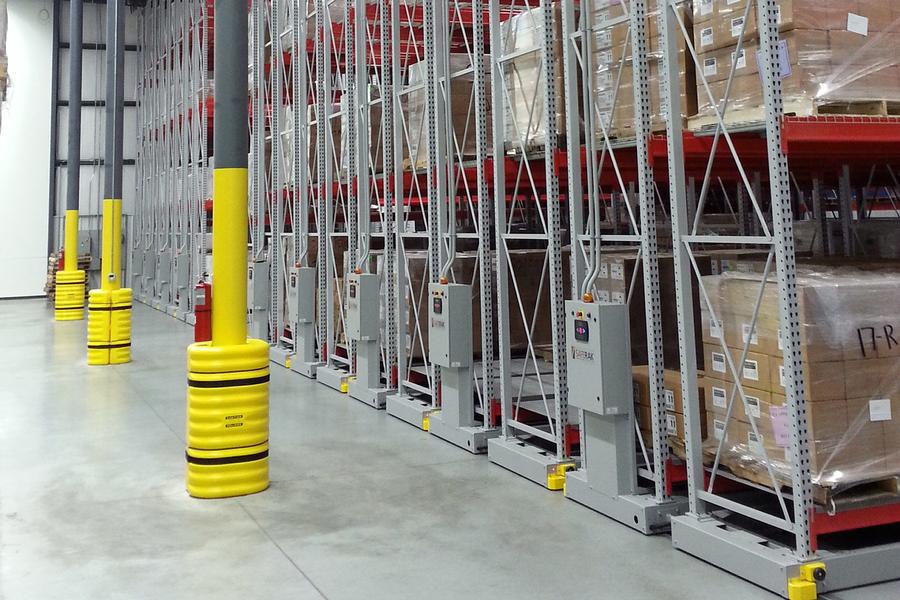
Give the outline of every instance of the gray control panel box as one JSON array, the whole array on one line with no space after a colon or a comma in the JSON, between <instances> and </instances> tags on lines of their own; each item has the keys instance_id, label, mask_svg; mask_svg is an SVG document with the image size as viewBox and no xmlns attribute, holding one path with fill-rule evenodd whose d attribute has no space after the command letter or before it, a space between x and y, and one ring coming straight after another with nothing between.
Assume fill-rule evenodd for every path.
<instances>
[{"instance_id":1,"label":"gray control panel box","mask_svg":"<svg viewBox=\"0 0 900 600\"><path fill-rule=\"evenodd\" d=\"M268 260L250 262L248 268L248 276L247 299L249 312L264 311L268 310L271 275Z\"/></svg>"},{"instance_id":2,"label":"gray control panel box","mask_svg":"<svg viewBox=\"0 0 900 600\"><path fill-rule=\"evenodd\" d=\"M360 341L378 341L380 331L380 278L377 274L361 273L352 273L348 276L347 291L347 335L351 340Z\"/></svg>"},{"instance_id":3,"label":"gray control panel box","mask_svg":"<svg viewBox=\"0 0 900 600\"><path fill-rule=\"evenodd\" d=\"M316 268L312 267L294 267L289 268L287 285L288 314L299 323L314 323L315 319Z\"/></svg>"},{"instance_id":4,"label":"gray control panel box","mask_svg":"<svg viewBox=\"0 0 900 600\"><path fill-rule=\"evenodd\" d=\"M569 390L569 404L598 415L616 415L627 414L633 411L633 400L630 341L628 325L628 310L625 305L608 303L588 303L577 301L566 301L566 354Z\"/></svg>"},{"instance_id":5,"label":"gray control panel box","mask_svg":"<svg viewBox=\"0 0 900 600\"><path fill-rule=\"evenodd\" d=\"M471 286L463 284L441 284L432 283L429 287L429 350L432 363L439 366L451 368L471 367L473 361L472 354L472 295Z\"/></svg>"}]
</instances>

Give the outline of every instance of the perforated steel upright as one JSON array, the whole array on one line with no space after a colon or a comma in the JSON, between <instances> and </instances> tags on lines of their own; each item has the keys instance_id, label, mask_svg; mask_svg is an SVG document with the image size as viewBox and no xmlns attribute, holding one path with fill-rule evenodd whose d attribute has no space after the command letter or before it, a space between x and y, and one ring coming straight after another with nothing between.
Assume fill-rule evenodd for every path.
<instances>
[{"instance_id":1,"label":"perforated steel upright","mask_svg":"<svg viewBox=\"0 0 900 600\"><path fill-rule=\"evenodd\" d=\"M438 92L433 84L436 80L435 9L433 3L416 0L399 0L391 8L394 124L393 151L396 213L396 269L397 287L395 304L397 331L395 346L397 354L397 392L386 399L387 413L420 428L428 430L430 414L438 407L437 384L429 356L420 313L426 309L423 299L429 283L436 280L441 266L442 250L439 203L431 200L438 197L438 189L446 189L446 175L440 175L437 115ZM411 279L410 259L421 260L423 244L425 248L423 276L418 283ZM425 108L421 122L413 124L411 107L414 102L423 103ZM426 150L422 151L423 136ZM422 133L414 138L417 129Z\"/></svg>"},{"instance_id":2,"label":"perforated steel upright","mask_svg":"<svg viewBox=\"0 0 900 600\"><path fill-rule=\"evenodd\" d=\"M522 17L530 20L539 42L536 47L520 48L511 52L505 46L500 3L490 3L490 14L494 125L494 194L497 255L497 290L501 435L488 443L488 453L491 461L551 489L562 490L566 470L573 468L577 461L571 442L573 420L567 402L568 387L565 354L565 294L562 243L563 229L558 162L561 125L556 109L563 99L557 97L555 51L558 40L554 10L559 4L550 0L526 1L523 8L532 9ZM551 337L552 368L538 358L531 335L532 327L525 311L536 311L543 298L539 296L535 306L523 306L516 270L511 260L510 246L521 242L546 244L546 254L539 288L547 291ZM507 74L518 57L539 55L540 75L532 95L530 112L534 118L536 94L542 94L543 106L538 110L543 124L543 138L536 147L531 141L531 117L525 133L514 122L511 156L500 156L506 146L507 113L512 109ZM524 323L527 346L525 361L514 361L510 349L510 313L517 306L510 303L510 284ZM537 214L537 232L521 233L513 230L513 218L517 216L523 203ZM535 158L543 161L543 180L539 186L532 164ZM511 199L507 190L508 171L513 166L516 171Z\"/></svg>"},{"instance_id":3,"label":"perforated steel upright","mask_svg":"<svg viewBox=\"0 0 900 600\"><path fill-rule=\"evenodd\" d=\"M633 293L617 300L597 284L602 269L600 256L609 249L633 249L638 262L631 282L624 281L629 290L634 290L638 274L643 273L644 324L631 323L646 328L652 437L649 449L640 441L639 463L635 459L633 431L641 438L633 408L625 416L597 417L580 413L581 468L567 474L565 495L644 533L654 533L668 528L669 516L685 511L686 498L673 499L669 491L669 452L663 382L663 359L656 200L653 174L648 160L652 113L649 86L647 2L634 0L628 4L624 16L612 16L600 9L608 3L583 2L578 12L570 3L563 7L564 64L566 72L567 126L570 222L573 242L571 299L578 301L631 304ZM633 77L625 83L634 89L634 138L630 140L624 132L612 132L629 51ZM628 234L604 233L603 228L612 225L604 189L607 181L614 194L626 199ZM609 51L608 64L596 64L606 53L598 52L599 39L612 39L613 28L627 27L626 43ZM636 161L636 180L626 182L619 162L621 151L626 162ZM597 390L586 382L570 387L570 394L592 394ZM631 183L637 183L639 217L635 215L629 199ZM612 426L630 431L628 435L611 438ZM580 122L585 123L585 153L582 159ZM586 182L588 219L585 223L582 200ZM579 82L583 82L582 98L578 97ZM611 80L605 83L598 81L602 74ZM627 439L623 448L618 442Z\"/></svg>"},{"instance_id":4,"label":"perforated steel upright","mask_svg":"<svg viewBox=\"0 0 900 600\"><path fill-rule=\"evenodd\" d=\"M661 44L665 49L663 95L665 114L678 116L682 112L678 93L678 44L681 37L696 68L701 91L715 108L716 131L696 214L689 218L682 125L679 118L668 118L667 136L682 382L684 400L689 513L672 519L673 546L723 568L785 597L803 587L805 594L858 586L895 577L900 567L900 545L893 543L868 545L853 550L813 549L810 520L815 516L811 492L810 447L800 336L792 207L786 158L782 146L782 68L779 46L779 8L777 0L759 0L747 3L744 14L744 28L755 7L760 36L759 59L765 103L765 127L772 220L771 230L761 207L760 187L751 183L725 121L735 72L730 71L723 99L713 96L676 0L666 0L660 23ZM703 281L694 253L697 244L718 245L752 244L769 248L768 256L748 331L755 330L766 285L772 275L777 291L787 413L785 423L789 440L785 460L790 466L790 493L785 493L774 474L771 457L762 447L760 461L770 477L773 511L722 492L715 485L718 479L736 477L723 471L720 464L725 436L720 436L712 468L705 467L703 441L701 437L695 346L692 278L697 278L701 302L706 306L713 324L720 321ZM725 143L736 164L756 219L754 227L761 235L705 236L697 232L711 184L710 171L720 140ZM735 365L744 365L752 336L748 335L736 358L718 334L729 374L739 373ZM739 401L748 415L747 398L739 375L728 402L725 424L734 417L734 404ZM751 433L760 440L757 418L749 416ZM740 529L726 525L733 517L744 521ZM739 53L745 36L737 35ZM781 531L783 536L770 536L772 530Z\"/></svg>"},{"instance_id":5,"label":"perforated steel upright","mask_svg":"<svg viewBox=\"0 0 900 600\"><path fill-rule=\"evenodd\" d=\"M139 74L137 79L138 125L137 195L131 249L131 282L137 299L193 324L193 285L208 274L207 210L205 205L209 194L209 155L208 132L212 94L209 84L210 25L213 11L210 0L155 0L142 9L139 24Z\"/></svg>"},{"instance_id":6,"label":"perforated steel upright","mask_svg":"<svg viewBox=\"0 0 900 600\"><path fill-rule=\"evenodd\" d=\"M433 198L444 217L446 230L439 232L447 255L437 279L478 298L480 313L480 339L469 339L473 354L466 357L473 365L462 369L448 368L447 377L435 377L435 387L439 389L440 407L429 419L429 431L435 435L473 453L487 451L487 440L500 434L494 419L496 395L494 338L495 322L495 278L493 240L493 203L487 180L486 165L489 153L487 113L489 106L484 2L446 2L436 2L434 27L439 59L436 71L441 75L437 80L439 126L437 128L439 173L446 177L446 198L440 194ZM471 252L473 245L476 252L474 260L476 267L472 272L462 267L473 259ZM465 255L457 251L457 244L470 251ZM451 319L450 327L468 327L465 323L455 324ZM472 310L470 305L461 312L466 316Z\"/></svg>"},{"instance_id":7,"label":"perforated steel upright","mask_svg":"<svg viewBox=\"0 0 900 600\"><path fill-rule=\"evenodd\" d=\"M352 45L347 28L347 0L316 0L316 66L317 90L316 124L318 157L316 163L319 233L319 320L323 365L317 369L317 381L344 393L353 370L353 348L346 338L345 301L345 257L336 251L336 245L344 243L347 247L346 259L351 265L356 261L358 244L356 202L348 198L350 172L348 166L349 153L341 138L334 139L332 121L347 123L347 100L345 89L349 71L354 68L355 55L346 51L348 42Z\"/></svg>"}]
</instances>

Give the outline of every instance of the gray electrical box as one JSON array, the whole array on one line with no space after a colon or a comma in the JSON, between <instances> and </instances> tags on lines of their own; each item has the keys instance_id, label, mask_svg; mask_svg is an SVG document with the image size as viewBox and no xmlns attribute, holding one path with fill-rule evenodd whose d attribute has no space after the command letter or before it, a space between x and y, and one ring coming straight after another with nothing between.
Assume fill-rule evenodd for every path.
<instances>
[{"instance_id":1,"label":"gray electrical box","mask_svg":"<svg viewBox=\"0 0 900 600\"><path fill-rule=\"evenodd\" d=\"M377 274L361 273L351 273L348 278L347 289L347 335L351 340L362 341L378 341L380 331L380 278Z\"/></svg>"},{"instance_id":2,"label":"gray electrical box","mask_svg":"<svg viewBox=\"0 0 900 600\"><path fill-rule=\"evenodd\" d=\"M251 313L257 311L264 311L268 310L270 281L270 271L267 259L261 261L254 261L249 263L248 274L247 299L248 305L248 309Z\"/></svg>"},{"instance_id":3,"label":"gray electrical box","mask_svg":"<svg viewBox=\"0 0 900 600\"><path fill-rule=\"evenodd\" d=\"M290 268L288 275L288 309L291 316L296 318L296 323L314 323L316 310L315 300L316 280L316 269L312 267L295 267Z\"/></svg>"},{"instance_id":4,"label":"gray electrical box","mask_svg":"<svg viewBox=\"0 0 900 600\"><path fill-rule=\"evenodd\" d=\"M614 415L627 414L633 411L630 339L628 328L628 309L625 305L608 303L588 303L577 301L566 301L566 354L569 390L569 404L598 415Z\"/></svg>"},{"instance_id":5,"label":"gray electrical box","mask_svg":"<svg viewBox=\"0 0 900 600\"><path fill-rule=\"evenodd\" d=\"M439 284L432 283L429 287L429 350L432 363L439 366L451 368L468 367L472 365L472 297L471 286L463 284Z\"/></svg>"}]
</instances>

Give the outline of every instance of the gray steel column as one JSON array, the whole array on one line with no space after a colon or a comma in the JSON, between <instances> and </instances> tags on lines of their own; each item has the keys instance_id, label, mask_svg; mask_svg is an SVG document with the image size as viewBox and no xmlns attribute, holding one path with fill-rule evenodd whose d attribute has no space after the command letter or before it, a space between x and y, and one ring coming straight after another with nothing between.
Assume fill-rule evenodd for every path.
<instances>
[{"instance_id":1,"label":"gray steel column","mask_svg":"<svg viewBox=\"0 0 900 600\"><path fill-rule=\"evenodd\" d=\"M247 37L247 9L235 9L233 5L241 0L215 0L215 31L217 41L228 40L228 43L217 43L214 58L214 71L216 75L214 150L215 169L248 168L248 140L247 101L249 92L246 72L243 66L249 64Z\"/></svg>"},{"instance_id":2,"label":"gray steel column","mask_svg":"<svg viewBox=\"0 0 900 600\"><path fill-rule=\"evenodd\" d=\"M69 41L70 55L69 84L68 129L67 170L67 185L66 210L79 210L81 124L82 116L82 69L83 25L83 0L71 0L70 5Z\"/></svg>"},{"instance_id":3,"label":"gray steel column","mask_svg":"<svg viewBox=\"0 0 900 600\"><path fill-rule=\"evenodd\" d=\"M59 244L55 231L55 221L58 214L58 201L57 186L58 168L57 164L58 156L59 106L59 76L60 68L59 61L61 18L61 0L54 0L53 9L51 73L51 92L50 153L48 207L48 245L47 250L48 256L53 253Z\"/></svg>"},{"instance_id":4,"label":"gray steel column","mask_svg":"<svg viewBox=\"0 0 900 600\"><path fill-rule=\"evenodd\" d=\"M124 39L125 15L123 0L109 0L107 4L106 19L106 99L105 106L106 122L104 164L105 168L104 195L106 199L122 199L123 182L123 140L124 118Z\"/></svg>"}]
</instances>

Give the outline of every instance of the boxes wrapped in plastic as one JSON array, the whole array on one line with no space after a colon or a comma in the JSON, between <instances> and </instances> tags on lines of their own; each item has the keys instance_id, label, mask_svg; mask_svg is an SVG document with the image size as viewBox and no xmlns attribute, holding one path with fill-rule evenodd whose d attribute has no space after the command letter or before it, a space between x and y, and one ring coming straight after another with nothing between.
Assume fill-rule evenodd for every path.
<instances>
[{"instance_id":1,"label":"boxes wrapped in plastic","mask_svg":"<svg viewBox=\"0 0 900 600\"><path fill-rule=\"evenodd\" d=\"M476 142L474 73L469 54L452 53L448 56L451 81L449 91L449 105L447 114L451 125L450 153L453 159L475 157L477 147ZM407 167L414 165L420 169L426 167L428 159L427 152L428 129L426 125L427 103L427 90L425 86L427 79L426 62L422 61L409 66L409 84L412 89L406 96L405 110L408 130L408 149L404 153L404 159ZM487 70L485 79L486 117L488 143L492 145L492 124L490 74ZM486 64L490 64L490 57L486 58Z\"/></svg>"},{"instance_id":2,"label":"boxes wrapped in plastic","mask_svg":"<svg viewBox=\"0 0 900 600\"><path fill-rule=\"evenodd\" d=\"M505 55L517 54L514 58L504 64L506 115L506 127L505 138L507 147L515 152L545 145L547 138L546 107L545 97L546 67L543 58L542 45L545 17L544 10L539 7L515 15L502 25L502 45ZM561 27L562 17L559 3L554 3L551 16L553 45L551 55L555 74L553 84L556 95L555 114L559 131L563 131L565 122L565 80L562 65L563 52Z\"/></svg>"},{"instance_id":3,"label":"boxes wrapped in plastic","mask_svg":"<svg viewBox=\"0 0 900 600\"><path fill-rule=\"evenodd\" d=\"M876 102L900 102L900 6L890 2L821 0L781 0L780 5L780 26L779 59L782 72L782 91L786 112L805 116L831 112L879 114L878 107L851 105ZM732 65L736 67L728 104L729 111L746 112L729 117L733 121L749 121L762 119L763 95L762 76L759 64L759 35L755 5L745 16L746 0L706 0L695 3L694 40L700 62L698 77L698 103L699 127L707 124L724 95ZM706 78L713 96L712 101L703 86L700 73ZM737 53L737 43L742 39L742 50Z\"/></svg>"},{"instance_id":4,"label":"boxes wrapped in plastic","mask_svg":"<svg viewBox=\"0 0 900 600\"><path fill-rule=\"evenodd\" d=\"M626 138L635 136L634 79L631 46L630 24L621 0L602 0L594 3L591 15L592 47L592 70L591 85L595 110L595 136L601 140L604 127L611 137ZM662 54L659 47L659 14L657 10L649 10L647 14L648 75L651 109L651 131L665 131L666 121L660 97ZM687 44L684 36L679 33L676 38L679 51L679 85L677 89L680 98L683 120L697 113L695 72L694 64L687 53ZM677 11L689 34L692 29L691 11L682 6Z\"/></svg>"},{"instance_id":5,"label":"boxes wrapped in plastic","mask_svg":"<svg viewBox=\"0 0 900 600\"><path fill-rule=\"evenodd\" d=\"M797 306L812 481L822 497L840 492L856 485L900 475L900 329L900 272L846 267L822 268L800 268ZM709 435L704 446L710 461L721 444L721 464L736 474L772 487L767 467L771 467L778 486L790 486L792 465L790 415L785 396L783 355L776 283L773 277L767 282L754 327L753 317L763 275L733 272L703 279L716 319L704 304L702 314L706 369L705 390ZM737 391L726 351L735 367L743 390L743 399ZM749 351L743 365L739 361L745 343ZM731 419L725 419L732 399Z\"/></svg>"}]
</instances>

